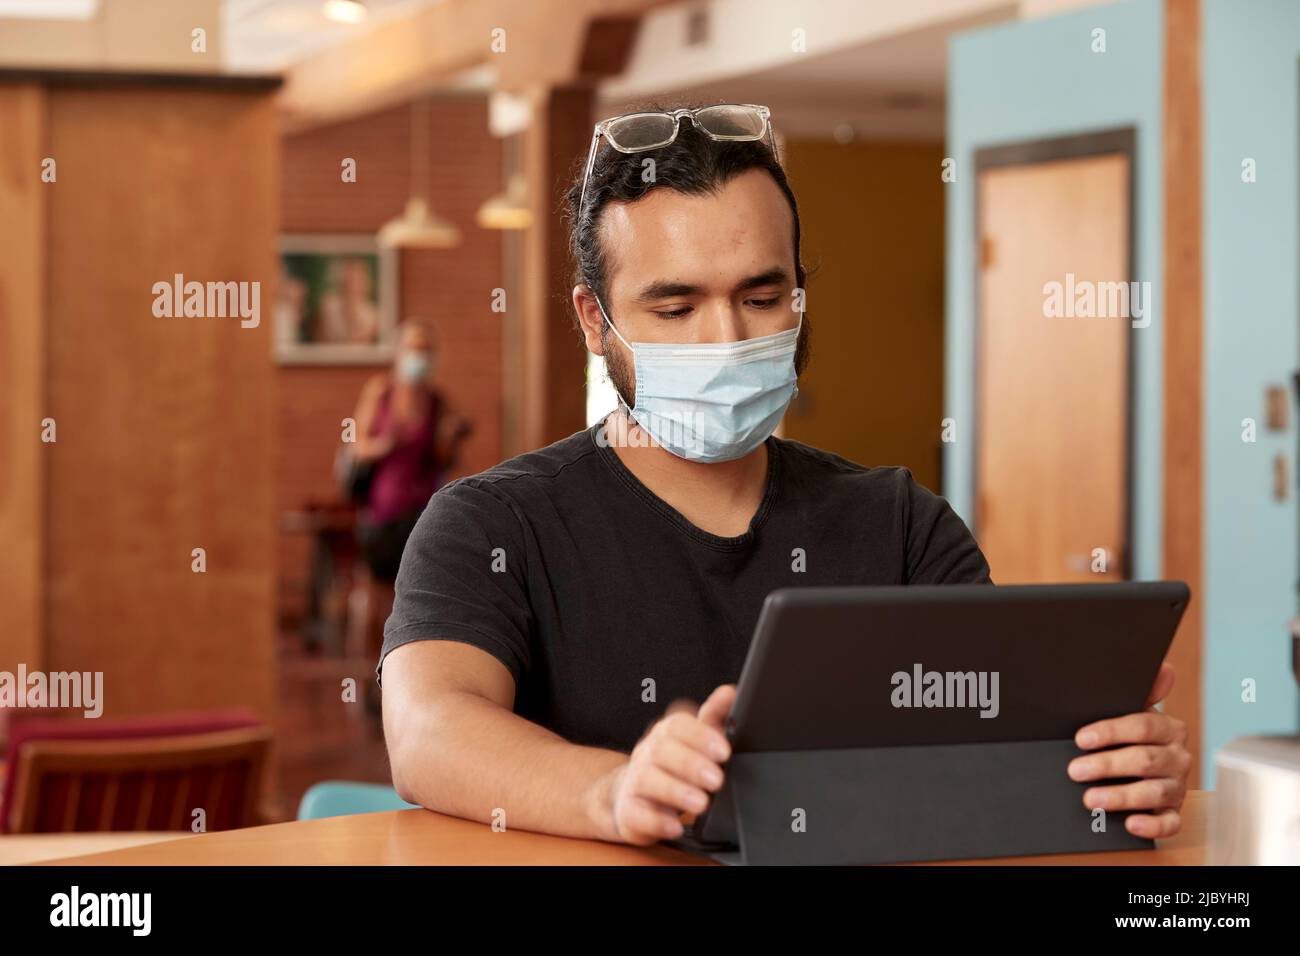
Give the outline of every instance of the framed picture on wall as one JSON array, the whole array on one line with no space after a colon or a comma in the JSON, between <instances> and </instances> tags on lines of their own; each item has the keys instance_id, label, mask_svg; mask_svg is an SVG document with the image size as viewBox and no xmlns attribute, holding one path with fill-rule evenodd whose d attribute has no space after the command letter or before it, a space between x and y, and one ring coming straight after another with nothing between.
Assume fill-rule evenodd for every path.
<instances>
[{"instance_id":1,"label":"framed picture on wall","mask_svg":"<svg viewBox=\"0 0 1300 956\"><path fill-rule=\"evenodd\" d=\"M275 307L274 341L277 360L285 364L363 364L388 362L392 359L397 318L398 258L394 250L381 248L374 236L353 234L325 235L285 234L280 241L281 274Z\"/></svg>"}]
</instances>

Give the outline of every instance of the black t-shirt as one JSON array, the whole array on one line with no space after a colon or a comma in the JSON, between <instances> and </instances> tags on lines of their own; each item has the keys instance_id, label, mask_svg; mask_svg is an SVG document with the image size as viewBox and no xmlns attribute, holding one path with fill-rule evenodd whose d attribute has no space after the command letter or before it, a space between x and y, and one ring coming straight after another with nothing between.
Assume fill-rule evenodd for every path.
<instances>
[{"instance_id":1,"label":"black t-shirt","mask_svg":"<svg viewBox=\"0 0 1300 956\"><path fill-rule=\"evenodd\" d=\"M719 537L699 529L643 485L601 441L600 425L445 486L433 496L414 529L403 556L381 656L410 641L442 639L472 644L503 662L516 681L515 712L577 743L628 750L676 698L702 701L720 684L737 681L763 601L770 591L789 586L932 584L989 582L989 568L972 535L946 502L915 482L906 468L862 466L794 441L769 438L766 492L746 534Z\"/></svg>"}]
</instances>

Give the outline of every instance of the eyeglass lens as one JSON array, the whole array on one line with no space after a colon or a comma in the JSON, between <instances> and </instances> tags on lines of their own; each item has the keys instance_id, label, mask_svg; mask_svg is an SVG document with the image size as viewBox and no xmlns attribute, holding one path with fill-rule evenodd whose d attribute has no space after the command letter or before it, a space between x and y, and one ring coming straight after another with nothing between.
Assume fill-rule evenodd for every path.
<instances>
[{"instance_id":1,"label":"eyeglass lens","mask_svg":"<svg viewBox=\"0 0 1300 956\"><path fill-rule=\"evenodd\" d=\"M766 128L765 119L759 111L748 107L723 105L702 109L696 116L696 120L704 131L718 137L744 139L758 139L764 135Z\"/></svg>"},{"instance_id":2,"label":"eyeglass lens","mask_svg":"<svg viewBox=\"0 0 1300 956\"><path fill-rule=\"evenodd\" d=\"M672 140L679 120L668 113L638 113L616 118L606 129L606 135L618 148L630 151L646 150L665 145ZM749 107L728 105L703 108L695 116L696 121L705 132L715 137L725 139L761 139L766 130L766 122L760 111Z\"/></svg>"},{"instance_id":3,"label":"eyeglass lens","mask_svg":"<svg viewBox=\"0 0 1300 956\"><path fill-rule=\"evenodd\" d=\"M672 140L678 121L667 113L640 113L621 117L611 121L606 130L606 136L619 148L633 151L649 149L664 145Z\"/></svg>"}]
</instances>

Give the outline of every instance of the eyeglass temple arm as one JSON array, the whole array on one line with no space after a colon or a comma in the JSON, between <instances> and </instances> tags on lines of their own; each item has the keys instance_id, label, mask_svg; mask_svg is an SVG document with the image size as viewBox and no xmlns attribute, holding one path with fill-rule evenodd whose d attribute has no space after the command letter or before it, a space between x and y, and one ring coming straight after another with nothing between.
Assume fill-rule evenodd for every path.
<instances>
[{"instance_id":1,"label":"eyeglass temple arm","mask_svg":"<svg viewBox=\"0 0 1300 956\"><path fill-rule=\"evenodd\" d=\"M583 184L580 196L580 200L576 216L581 217L585 201L585 196L593 166L598 142L602 133L599 123L594 130L583 178Z\"/></svg>"}]
</instances>

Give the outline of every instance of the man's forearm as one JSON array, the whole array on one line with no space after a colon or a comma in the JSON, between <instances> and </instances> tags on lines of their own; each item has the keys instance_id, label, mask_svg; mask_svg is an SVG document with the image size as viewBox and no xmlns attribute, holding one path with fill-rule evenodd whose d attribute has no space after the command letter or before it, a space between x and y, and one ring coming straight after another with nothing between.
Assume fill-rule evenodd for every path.
<instances>
[{"instance_id":1,"label":"man's forearm","mask_svg":"<svg viewBox=\"0 0 1300 956\"><path fill-rule=\"evenodd\" d=\"M447 693L436 702L403 713L400 727L391 728L389 743L394 779L403 798L436 811L489 823L503 810L506 828L531 830L581 838L618 840L613 821L611 784L616 773L628 761L627 755L613 751L576 745L480 696L468 693Z\"/></svg>"}]
</instances>

